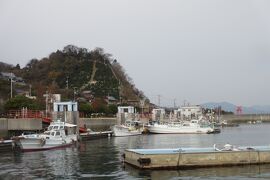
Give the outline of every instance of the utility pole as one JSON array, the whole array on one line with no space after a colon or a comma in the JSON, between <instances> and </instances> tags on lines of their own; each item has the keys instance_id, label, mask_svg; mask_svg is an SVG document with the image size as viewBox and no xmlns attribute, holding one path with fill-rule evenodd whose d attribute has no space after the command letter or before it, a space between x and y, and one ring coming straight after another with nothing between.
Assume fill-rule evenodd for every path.
<instances>
[{"instance_id":1,"label":"utility pole","mask_svg":"<svg viewBox=\"0 0 270 180\"><path fill-rule=\"evenodd\" d=\"M30 83L29 88L30 88L29 91L29 96L31 96L31 91L32 85Z\"/></svg>"},{"instance_id":2,"label":"utility pole","mask_svg":"<svg viewBox=\"0 0 270 180\"><path fill-rule=\"evenodd\" d=\"M122 95L121 89L122 91L121 87L121 83L119 79L118 90L119 95L120 105L122 104L122 100L121 93Z\"/></svg>"},{"instance_id":3,"label":"utility pole","mask_svg":"<svg viewBox=\"0 0 270 180\"><path fill-rule=\"evenodd\" d=\"M11 100L13 97L13 78L12 77L10 78L11 82Z\"/></svg>"},{"instance_id":4,"label":"utility pole","mask_svg":"<svg viewBox=\"0 0 270 180\"><path fill-rule=\"evenodd\" d=\"M174 108L176 108L176 98L174 98Z\"/></svg>"},{"instance_id":5,"label":"utility pole","mask_svg":"<svg viewBox=\"0 0 270 180\"><path fill-rule=\"evenodd\" d=\"M158 105L160 108L160 101L161 95L158 95Z\"/></svg>"},{"instance_id":6,"label":"utility pole","mask_svg":"<svg viewBox=\"0 0 270 180\"><path fill-rule=\"evenodd\" d=\"M186 100L184 100L184 106L186 106Z\"/></svg>"},{"instance_id":7,"label":"utility pole","mask_svg":"<svg viewBox=\"0 0 270 180\"><path fill-rule=\"evenodd\" d=\"M141 118L143 114L143 111L145 103L145 99L141 99L143 100L140 100L141 112Z\"/></svg>"},{"instance_id":8,"label":"utility pole","mask_svg":"<svg viewBox=\"0 0 270 180\"><path fill-rule=\"evenodd\" d=\"M67 90L69 87L69 76L67 76L66 85Z\"/></svg>"},{"instance_id":9,"label":"utility pole","mask_svg":"<svg viewBox=\"0 0 270 180\"><path fill-rule=\"evenodd\" d=\"M77 87L73 87L73 100L75 103L75 97L77 93Z\"/></svg>"},{"instance_id":10,"label":"utility pole","mask_svg":"<svg viewBox=\"0 0 270 180\"><path fill-rule=\"evenodd\" d=\"M48 109L48 91L46 91L46 117L47 119Z\"/></svg>"}]
</instances>

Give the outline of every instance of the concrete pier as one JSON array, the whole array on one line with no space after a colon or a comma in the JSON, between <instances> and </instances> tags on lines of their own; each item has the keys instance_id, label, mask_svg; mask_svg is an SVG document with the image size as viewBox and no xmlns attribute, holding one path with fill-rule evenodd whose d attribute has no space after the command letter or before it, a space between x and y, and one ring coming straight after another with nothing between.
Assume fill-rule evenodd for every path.
<instances>
[{"instance_id":1,"label":"concrete pier","mask_svg":"<svg viewBox=\"0 0 270 180\"><path fill-rule=\"evenodd\" d=\"M238 123L247 123L249 121L257 121L270 122L270 114L243 114L241 115L222 115L221 118L223 120L225 120Z\"/></svg>"},{"instance_id":2,"label":"concrete pier","mask_svg":"<svg viewBox=\"0 0 270 180\"><path fill-rule=\"evenodd\" d=\"M42 119L24 118L19 118L15 119L11 118L0 118L0 132L3 133L4 133L10 130L41 130L42 128Z\"/></svg>"},{"instance_id":3,"label":"concrete pier","mask_svg":"<svg viewBox=\"0 0 270 180\"><path fill-rule=\"evenodd\" d=\"M138 168L143 169L183 169L201 167L225 166L244 165L259 164L263 164L270 163L270 146L263 147L243 148L243 150L231 151L217 151L212 148L201 148L196 150L184 149L154 149L150 150L138 149L130 149L126 150L124 155L125 159L125 163L127 163Z\"/></svg>"},{"instance_id":4,"label":"concrete pier","mask_svg":"<svg viewBox=\"0 0 270 180\"><path fill-rule=\"evenodd\" d=\"M105 131L110 129L110 127L116 124L117 124L117 119L115 118L80 118L79 121L80 126L83 127L84 127L84 125L88 128L93 130L94 131Z\"/></svg>"}]
</instances>

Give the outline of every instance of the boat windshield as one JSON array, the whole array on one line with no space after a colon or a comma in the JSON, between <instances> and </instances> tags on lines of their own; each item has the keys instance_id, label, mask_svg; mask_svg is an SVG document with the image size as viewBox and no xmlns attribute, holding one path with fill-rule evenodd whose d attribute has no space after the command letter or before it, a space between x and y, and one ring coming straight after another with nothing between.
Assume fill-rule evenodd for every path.
<instances>
[{"instance_id":1,"label":"boat windshield","mask_svg":"<svg viewBox=\"0 0 270 180\"><path fill-rule=\"evenodd\" d=\"M60 136L60 131L57 131L55 135L56 136Z\"/></svg>"},{"instance_id":2,"label":"boat windshield","mask_svg":"<svg viewBox=\"0 0 270 180\"><path fill-rule=\"evenodd\" d=\"M55 132L54 131L50 133L51 136L55 136Z\"/></svg>"},{"instance_id":3,"label":"boat windshield","mask_svg":"<svg viewBox=\"0 0 270 180\"><path fill-rule=\"evenodd\" d=\"M186 123L184 123L183 126L190 126L190 124Z\"/></svg>"}]
</instances>

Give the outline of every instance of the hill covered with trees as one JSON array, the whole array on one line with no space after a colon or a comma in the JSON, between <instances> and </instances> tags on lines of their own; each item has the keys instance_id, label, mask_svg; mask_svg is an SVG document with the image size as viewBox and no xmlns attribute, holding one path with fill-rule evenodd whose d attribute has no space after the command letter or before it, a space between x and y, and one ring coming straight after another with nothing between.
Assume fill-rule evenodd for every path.
<instances>
[{"instance_id":1,"label":"hill covered with trees","mask_svg":"<svg viewBox=\"0 0 270 180\"><path fill-rule=\"evenodd\" d=\"M26 66L22 68L18 65L15 66L2 63L0 65L0 72L11 72L23 79L27 86L31 84L32 94L36 96L38 100L43 101L44 99L43 94L47 93L56 94L62 94L62 100L71 100L82 97L82 92L89 92L93 98L103 98L110 96L120 103L127 104L131 101L139 102L140 100L146 98L142 91L138 90L132 82L132 79L127 74L122 66L111 55L107 53L101 48L96 48L93 50L89 50L85 48L80 48L73 45L68 45L62 50L58 50L52 53L47 57L40 59L32 59ZM3 86L1 86L0 93L3 100L8 99L9 82L2 81Z\"/></svg>"}]
</instances>

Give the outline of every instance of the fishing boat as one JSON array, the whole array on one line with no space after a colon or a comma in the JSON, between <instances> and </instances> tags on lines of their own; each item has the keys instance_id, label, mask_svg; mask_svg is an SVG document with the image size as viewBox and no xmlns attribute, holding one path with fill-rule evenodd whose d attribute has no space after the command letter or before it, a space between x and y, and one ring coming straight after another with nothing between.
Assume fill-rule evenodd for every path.
<instances>
[{"instance_id":1,"label":"fishing boat","mask_svg":"<svg viewBox=\"0 0 270 180\"><path fill-rule=\"evenodd\" d=\"M143 127L141 127L141 122L139 121L128 120L124 123L126 124L116 125L112 126L113 136L117 137L126 136L131 136L138 135L142 134L143 130Z\"/></svg>"},{"instance_id":2,"label":"fishing boat","mask_svg":"<svg viewBox=\"0 0 270 180\"><path fill-rule=\"evenodd\" d=\"M147 127L150 133L163 134L201 134L212 133L214 132L214 128L209 125L211 124L206 123L202 123L198 121L200 120L192 120L189 122L172 122L164 124L155 123L152 125L148 125Z\"/></svg>"},{"instance_id":3,"label":"fishing boat","mask_svg":"<svg viewBox=\"0 0 270 180\"><path fill-rule=\"evenodd\" d=\"M49 125L48 130L43 133L37 134L33 134L27 135L23 134L20 136L14 137L13 140L15 141L16 145L18 145L22 151L26 152L27 151L38 151L54 149L66 147L70 146L77 142L77 140L76 125L64 122L57 120L58 121L54 121Z\"/></svg>"}]
</instances>

